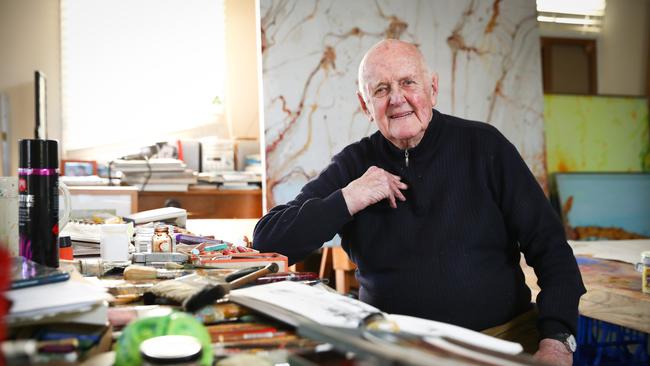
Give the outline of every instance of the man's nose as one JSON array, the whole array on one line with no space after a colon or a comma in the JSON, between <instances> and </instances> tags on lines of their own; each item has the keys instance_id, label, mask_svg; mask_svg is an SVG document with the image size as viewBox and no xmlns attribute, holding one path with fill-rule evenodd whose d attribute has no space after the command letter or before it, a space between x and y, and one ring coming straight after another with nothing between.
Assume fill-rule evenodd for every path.
<instances>
[{"instance_id":1,"label":"man's nose","mask_svg":"<svg viewBox=\"0 0 650 366\"><path fill-rule=\"evenodd\" d=\"M392 88L390 95L390 104L393 105L399 105L403 104L406 100L402 91L401 88Z\"/></svg>"}]
</instances>

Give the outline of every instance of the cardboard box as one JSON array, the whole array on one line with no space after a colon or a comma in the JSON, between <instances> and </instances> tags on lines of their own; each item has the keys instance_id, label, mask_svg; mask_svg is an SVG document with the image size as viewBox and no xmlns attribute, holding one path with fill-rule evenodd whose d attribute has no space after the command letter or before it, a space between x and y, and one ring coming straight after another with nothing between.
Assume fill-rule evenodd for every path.
<instances>
[{"instance_id":1,"label":"cardboard box","mask_svg":"<svg viewBox=\"0 0 650 366\"><path fill-rule=\"evenodd\" d=\"M193 264L198 265L203 265L218 268L226 268L237 269L246 268L254 266L265 266L271 263L277 263L279 268L278 272L287 272L289 267L287 257L277 253L240 253L229 259L211 259L205 256L197 259L193 259Z\"/></svg>"}]
</instances>

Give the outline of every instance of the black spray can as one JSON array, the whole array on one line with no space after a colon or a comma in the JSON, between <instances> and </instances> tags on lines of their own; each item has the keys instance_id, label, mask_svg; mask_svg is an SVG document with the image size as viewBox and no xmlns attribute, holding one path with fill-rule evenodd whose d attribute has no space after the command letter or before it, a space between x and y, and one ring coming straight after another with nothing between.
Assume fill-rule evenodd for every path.
<instances>
[{"instance_id":1,"label":"black spray can","mask_svg":"<svg viewBox=\"0 0 650 366\"><path fill-rule=\"evenodd\" d=\"M56 140L23 139L19 141L19 185L19 255L50 267L59 267L58 239L59 229L58 225L59 215L58 180L58 145Z\"/></svg>"}]
</instances>

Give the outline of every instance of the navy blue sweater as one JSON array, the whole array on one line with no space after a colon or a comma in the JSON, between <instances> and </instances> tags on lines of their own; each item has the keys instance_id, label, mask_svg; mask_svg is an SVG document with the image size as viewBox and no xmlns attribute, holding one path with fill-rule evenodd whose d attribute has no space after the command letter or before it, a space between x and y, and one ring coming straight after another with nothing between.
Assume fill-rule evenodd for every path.
<instances>
[{"instance_id":1,"label":"navy blue sweater","mask_svg":"<svg viewBox=\"0 0 650 366\"><path fill-rule=\"evenodd\" d=\"M481 330L504 323L530 308L531 295L519 265L520 251L537 274L541 291L536 301L540 315L539 328L543 337L560 332L576 333L578 299L585 291L575 259L566 241L562 225L539 185L513 145L495 128L485 123L468 121L434 111L432 119L421 142L409 151L409 164L405 163L405 152L394 146L378 132L346 147L318 177L306 184L294 200L274 208L257 223L254 234L254 247L262 251L274 251L287 255L292 263L301 260L339 232L344 250L358 267L356 275L360 285L360 299L387 312L421 317ZM400 177L409 187L405 192L406 202L397 201L397 209L391 208L386 199L353 215L349 214L341 189L374 165Z\"/></svg>"}]
</instances>

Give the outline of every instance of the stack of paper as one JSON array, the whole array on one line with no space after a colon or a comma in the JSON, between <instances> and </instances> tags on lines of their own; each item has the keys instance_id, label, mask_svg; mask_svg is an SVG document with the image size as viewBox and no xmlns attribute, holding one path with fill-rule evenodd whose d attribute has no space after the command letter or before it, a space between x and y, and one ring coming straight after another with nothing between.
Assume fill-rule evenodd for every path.
<instances>
[{"instance_id":1,"label":"stack of paper","mask_svg":"<svg viewBox=\"0 0 650 366\"><path fill-rule=\"evenodd\" d=\"M641 262L641 253L645 251L650 251L650 240L646 239L639 239L635 240L619 240L585 241L568 241L573 251L574 255L587 255L602 259L620 261L636 265Z\"/></svg>"},{"instance_id":2,"label":"stack of paper","mask_svg":"<svg viewBox=\"0 0 650 366\"><path fill-rule=\"evenodd\" d=\"M69 236L72 242L74 253L74 255L79 256L100 255L100 235L101 225L75 221L70 221L63 229L60 234L60 236Z\"/></svg>"},{"instance_id":3,"label":"stack of paper","mask_svg":"<svg viewBox=\"0 0 650 366\"><path fill-rule=\"evenodd\" d=\"M261 173L252 171L213 171L215 172L200 173L198 179L200 181L204 183L214 183L218 185L220 189L250 190L259 189L261 184Z\"/></svg>"},{"instance_id":4,"label":"stack of paper","mask_svg":"<svg viewBox=\"0 0 650 366\"><path fill-rule=\"evenodd\" d=\"M104 288L87 283L82 280L72 279L67 281L13 290L5 293L6 298L13 302L6 320L9 324L20 323L30 323L42 321L59 321L63 318L69 321L78 317L83 323L103 324L107 321L106 312L107 303L111 298Z\"/></svg>"},{"instance_id":5,"label":"stack of paper","mask_svg":"<svg viewBox=\"0 0 650 366\"><path fill-rule=\"evenodd\" d=\"M152 159L148 160L116 160L113 165L114 169L122 172L123 176L122 181L135 186L140 190L149 191L188 191L188 185L197 183L196 173L187 168L186 164L180 160L174 159Z\"/></svg>"},{"instance_id":6,"label":"stack of paper","mask_svg":"<svg viewBox=\"0 0 650 366\"><path fill-rule=\"evenodd\" d=\"M155 172L161 172L163 171L170 172L174 171L179 172L183 172L186 168L185 164L182 160L165 158L163 159L135 160L115 160L113 163L113 168L124 173L138 172L137 173L150 171Z\"/></svg>"}]
</instances>

